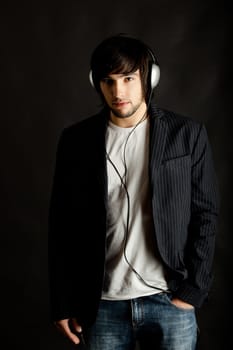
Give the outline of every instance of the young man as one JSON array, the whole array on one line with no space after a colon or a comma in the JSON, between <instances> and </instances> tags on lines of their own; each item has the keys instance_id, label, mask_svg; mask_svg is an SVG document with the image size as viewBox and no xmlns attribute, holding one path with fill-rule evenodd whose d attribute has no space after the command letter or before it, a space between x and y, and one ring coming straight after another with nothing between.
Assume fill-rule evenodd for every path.
<instances>
[{"instance_id":1,"label":"young man","mask_svg":"<svg viewBox=\"0 0 233 350\"><path fill-rule=\"evenodd\" d=\"M216 183L210 147L205 127L197 122L169 111L160 109L151 103L153 91L159 80L160 71L154 55L149 47L139 40L125 35L117 35L106 39L94 50L91 60L90 80L103 101L103 109L97 114L65 129L59 141L49 217L49 264L52 319L58 328L74 343L92 350L133 350L137 341L142 349L192 350L196 348L197 330L195 307L199 308L207 298L212 280L212 269L218 208Z\"/></svg>"}]
</instances>

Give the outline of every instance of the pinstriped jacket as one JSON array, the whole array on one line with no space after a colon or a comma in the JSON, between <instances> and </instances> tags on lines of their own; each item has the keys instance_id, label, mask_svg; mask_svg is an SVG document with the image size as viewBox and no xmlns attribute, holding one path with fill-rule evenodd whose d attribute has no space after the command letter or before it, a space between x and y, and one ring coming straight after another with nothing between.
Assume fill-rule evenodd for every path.
<instances>
[{"instance_id":1,"label":"pinstriped jacket","mask_svg":"<svg viewBox=\"0 0 233 350\"><path fill-rule=\"evenodd\" d=\"M150 150L149 171L153 217L156 240L160 257L168 272L168 285L175 296L199 308L207 298L212 282L212 272L218 211L218 190L209 141L204 125L189 118L152 106L150 112ZM108 114L105 109L99 113L64 129L59 140L50 204L48 238L50 302L52 320L74 317L82 324L91 324L95 319L101 294L104 273L107 197L107 178L105 148L105 136Z\"/></svg>"}]
</instances>

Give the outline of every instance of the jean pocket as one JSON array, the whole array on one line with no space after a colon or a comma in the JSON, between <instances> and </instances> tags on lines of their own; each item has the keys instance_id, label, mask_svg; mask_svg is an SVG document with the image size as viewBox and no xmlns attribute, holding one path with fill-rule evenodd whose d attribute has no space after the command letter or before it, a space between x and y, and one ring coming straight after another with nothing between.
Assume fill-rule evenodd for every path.
<instances>
[{"instance_id":1,"label":"jean pocket","mask_svg":"<svg viewBox=\"0 0 233 350\"><path fill-rule=\"evenodd\" d=\"M175 304L174 302L173 304L172 298L173 300L173 295L170 293L165 293L165 297L166 301L170 304L169 305L177 309L178 310L186 312L193 312L195 309L192 305L188 306L187 304L187 307Z\"/></svg>"}]
</instances>

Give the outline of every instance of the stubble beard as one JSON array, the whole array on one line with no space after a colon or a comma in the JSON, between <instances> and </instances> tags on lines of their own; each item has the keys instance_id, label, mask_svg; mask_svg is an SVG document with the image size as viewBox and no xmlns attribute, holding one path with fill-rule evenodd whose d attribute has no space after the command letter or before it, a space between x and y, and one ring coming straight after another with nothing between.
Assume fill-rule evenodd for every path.
<instances>
[{"instance_id":1,"label":"stubble beard","mask_svg":"<svg viewBox=\"0 0 233 350\"><path fill-rule=\"evenodd\" d=\"M131 117L131 116L135 114L140 107L142 103L142 101L140 102L136 105L131 107L129 111L124 113L124 112L119 111L113 108L110 108L110 109L114 116L115 116L122 119Z\"/></svg>"}]
</instances>

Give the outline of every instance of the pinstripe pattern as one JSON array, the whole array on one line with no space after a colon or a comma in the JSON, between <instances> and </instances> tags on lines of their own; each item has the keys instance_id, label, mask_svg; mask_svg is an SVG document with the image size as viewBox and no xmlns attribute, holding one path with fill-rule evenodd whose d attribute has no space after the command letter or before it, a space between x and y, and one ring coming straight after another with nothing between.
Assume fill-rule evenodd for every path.
<instances>
[{"instance_id":1,"label":"pinstripe pattern","mask_svg":"<svg viewBox=\"0 0 233 350\"><path fill-rule=\"evenodd\" d=\"M200 308L207 296L212 282L212 270L218 209L218 194L210 147L206 131L204 126L190 119L153 106L150 115L150 162L149 167L153 216L157 243L160 256L168 271L169 286L178 297ZM105 252L107 181L105 150L105 136L107 115L104 111L99 114L70 127L63 132L59 142L49 217L49 264L52 319L60 319L75 315L83 324L93 322L101 293ZM79 278L76 278L76 266L83 266L79 270Z\"/></svg>"},{"instance_id":2,"label":"pinstripe pattern","mask_svg":"<svg viewBox=\"0 0 233 350\"><path fill-rule=\"evenodd\" d=\"M218 211L218 197L216 181L211 152L205 127L188 118L178 116L170 112L163 112L163 117L160 110L160 117L154 120L152 125L151 148L151 166L152 200L156 235L160 253L164 261L173 271L174 280L170 281L171 286L175 286L177 296L197 306L201 306L207 296L212 280L212 268L215 240L216 226ZM177 281L178 273L182 278L182 283Z\"/></svg>"}]
</instances>

